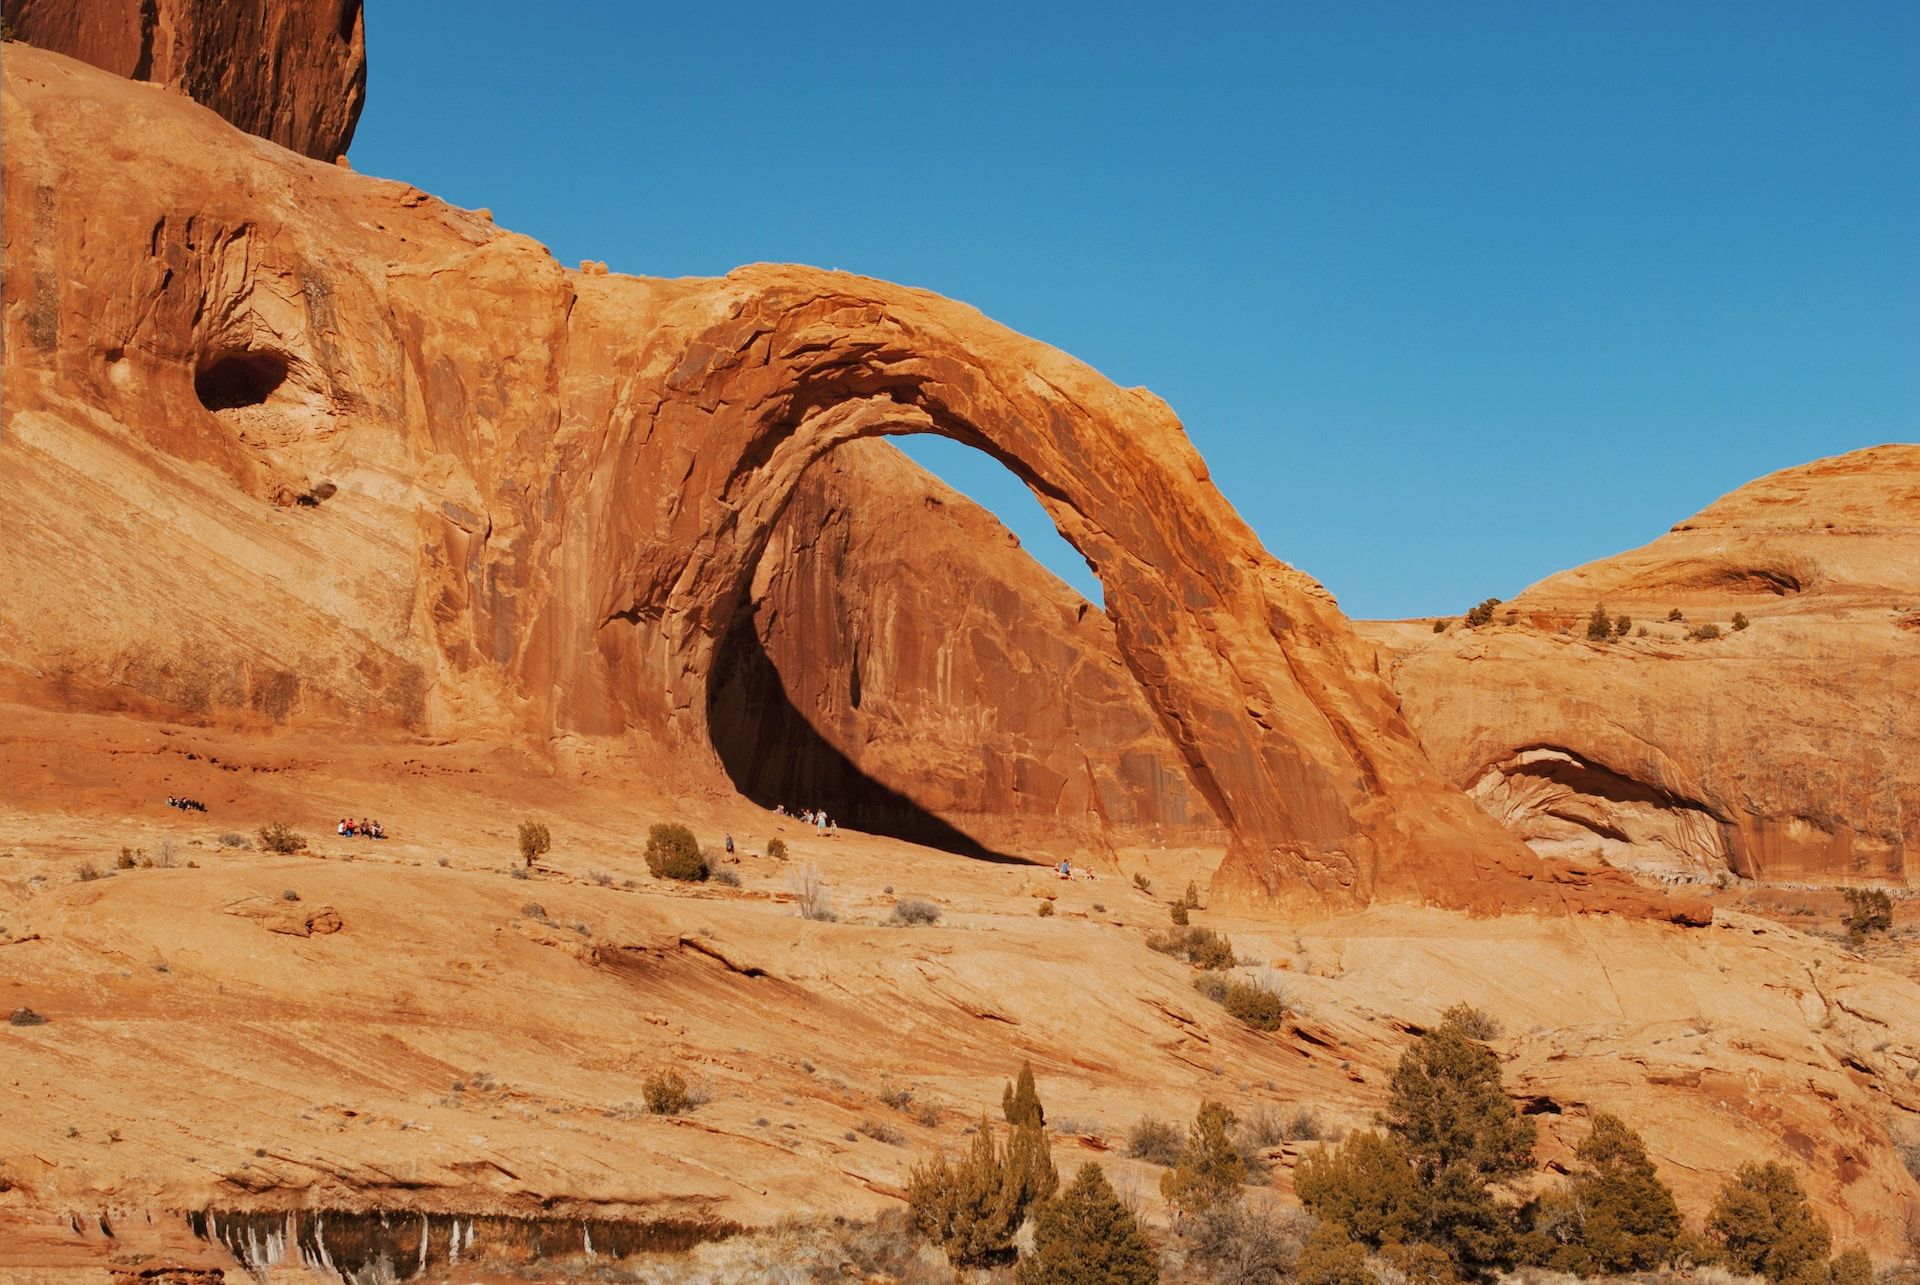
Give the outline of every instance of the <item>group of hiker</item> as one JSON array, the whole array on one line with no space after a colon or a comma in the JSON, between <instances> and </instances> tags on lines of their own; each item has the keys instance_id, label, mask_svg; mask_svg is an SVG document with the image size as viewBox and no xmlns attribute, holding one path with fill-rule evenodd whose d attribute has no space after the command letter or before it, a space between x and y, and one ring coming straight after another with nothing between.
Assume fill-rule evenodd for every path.
<instances>
[{"instance_id":1,"label":"group of hiker","mask_svg":"<svg viewBox=\"0 0 1920 1285\"><path fill-rule=\"evenodd\" d=\"M203 813L207 811L205 804L198 800L175 796L170 794L166 801L167 806L184 811L195 811Z\"/></svg>"},{"instance_id":2,"label":"group of hiker","mask_svg":"<svg viewBox=\"0 0 1920 1285\"><path fill-rule=\"evenodd\" d=\"M337 833L343 837L364 837L372 839L383 839L387 837L380 821L370 819L357 821L351 818L342 818L337 827Z\"/></svg>"},{"instance_id":3,"label":"group of hiker","mask_svg":"<svg viewBox=\"0 0 1920 1285\"><path fill-rule=\"evenodd\" d=\"M790 812L784 804L777 804L774 810L777 816L795 816L805 824L814 827L821 835L838 836L838 824L821 809L803 809L796 813Z\"/></svg>"},{"instance_id":4,"label":"group of hiker","mask_svg":"<svg viewBox=\"0 0 1920 1285\"><path fill-rule=\"evenodd\" d=\"M1075 877L1076 872L1070 858L1063 858L1056 868L1057 877L1063 880L1070 880ZM1094 881L1096 876L1090 868L1082 868L1077 872L1080 878L1089 881Z\"/></svg>"}]
</instances>

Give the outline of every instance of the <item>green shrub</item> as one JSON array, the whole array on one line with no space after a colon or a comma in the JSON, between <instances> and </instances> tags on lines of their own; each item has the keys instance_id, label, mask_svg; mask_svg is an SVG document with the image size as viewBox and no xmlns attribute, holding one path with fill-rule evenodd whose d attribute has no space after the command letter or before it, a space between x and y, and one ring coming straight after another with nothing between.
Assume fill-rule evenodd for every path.
<instances>
[{"instance_id":1,"label":"green shrub","mask_svg":"<svg viewBox=\"0 0 1920 1285\"><path fill-rule=\"evenodd\" d=\"M1603 604L1596 604L1588 620L1585 634L1589 640L1605 641L1612 636L1611 618Z\"/></svg>"},{"instance_id":2,"label":"green shrub","mask_svg":"<svg viewBox=\"0 0 1920 1285\"><path fill-rule=\"evenodd\" d=\"M1490 623L1493 617L1495 608L1500 604L1501 600L1494 597L1489 597L1466 612L1465 621L1469 627L1478 627Z\"/></svg>"},{"instance_id":3,"label":"green shrub","mask_svg":"<svg viewBox=\"0 0 1920 1285\"><path fill-rule=\"evenodd\" d=\"M1365 1249L1354 1241L1338 1223L1322 1222L1308 1238L1294 1269L1293 1278L1297 1285L1375 1285L1375 1278L1367 1266Z\"/></svg>"},{"instance_id":4,"label":"green shrub","mask_svg":"<svg viewBox=\"0 0 1920 1285\"><path fill-rule=\"evenodd\" d=\"M1668 622L1683 622L1685 618L1684 614L1680 608L1676 607L1671 609L1666 618Z\"/></svg>"},{"instance_id":5,"label":"green shrub","mask_svg":"<svg viewBox=\"0 0 1920 1285\"><path fill-rule=\"evenodd\" d=\"M1486 1041L1498 1038L1501 1032L1499 1022L1483 1011L1462 1001L1443 1011L1443 1022L1456 1028L1463 1034L1474 1040Z\"/></svg>"},{"instance_id":6,"label":"green shrub","mask_svg":"<svg viewBox=\"0 0 1920 1285\"><path fill-rule=\"evenodd\" d=\"M1892 904L1888 893L1881 889L1861 888L1849 888L1843 893L1850 909L1842 921L1850 939L1857 943L1870 934L1888 932L1892 926Z\"/></svg>"},{"instance_id":7,"label":"green shrub","mask_svg":"<svg viewBox=\"0 0 1920 1285\"><path fill-rule=\"evenodd\" d=\"M767 857L774 860L785 860L787 856L787 846L782 838L774 838L768 842L766 849Z\"/></svg>"},{"instance_id":8,"label":"green shrub","mask_svg":"<svg viewBox=\"0 0 1920 1285\"><path fill-rule=\"evenodd\" d=\"M1435 634L1442 634L1446 632L1451 622L1445 618L1435 619L1432 624L1432 632Z\"/></svg>"},{"instance_id":9,"label":"green shrub","mask_svg":"<svg viewBox=\"0 0 1920 1285\"><path fill-rule=\"evenodd\" d=\"M1119 1201L1098 1163L1086 1162L1063 1192L1041 1206L1035 1220L1032 1254L1022 1261L1015 1276L1019 1285L1153 1285L1160 1280L1157 1255L1134 1216Z\"/></svg>"},{"instance_id":10,"label":"green shrub","mask_svg":"<svg viewBox=\"0 0 1920 1285\"><path fill-rule=\"evenodd\" d=\"M307 840L283 823L277 821L262 825L257 832L256 841L263 850L278 854L290 854L307 848Z\"/></svg>"},{"instance_id":11,"label":"green shrub","mask_svg":"<svg viewBox=\"0 0 1920 1285\"><path fill-rule=\"evenodd\" d=\"M1149 948L1161 953L1183 958L1188 962L1204 969L1219 969L1231 967L1235 962L1230 941L1207 927L1190 926L1185 928L1176 928L1164 934L1150 934L1146 942Z\"/></svg>"},{"instance_id":12,"label":"green shrub","mask_svg":"<svg viewBox=\"0 0 1920 1285\"><path fill-rule=\"evenodd\" d=\"M710 869L691 830L681 823L659 823L651 827L644 854L648 870L654 877L689 882L705 881L709 876Z\"/></svg>"},{"instance_id":13,"label":"green shrub","mask_svg":"<svg viewBox=\"0 0 1920 1285\"><path fill-rule=\"evenodd\" d=\"M1717 639L1721 636L1721 629L1715 624L1709 622L1697 625L1689 632L1688 637L1696 641L1709 641Z\"/></svg>"},{"instance_id":14,"label":"green shrub","mask_svg":"<svg viewBox=\"0 0 1920 1285\"><path fill-rule=\"evenodd\" d=\"M1830 1285L1874 1285L1876 1276L1872 1260L1863 1248L1853 1247L1834 1257L1829 1268Z\"/></svg>"},{"instance_id":15,"label":"green shrub","mask_svg":"<svg viewBox=\"0 0 1920 1285\"><path fill-rule=\"evenodd\" d=\"M1136 873L1132 876L1133 887L1148 895L1152 894L1152 886L1150 881L1144 874Z\"/></svg>"},{"instance_id":16,"label":"green shrub","mask_svg":"<svg viewBox=\"0 0 1920 1285\"><path fill-rule=\"evenodd\" d=\"M1355 1132L1336 1148L1320 1148L1302 1158L1295 1170L1295 1190L1303 1205L1324 1223L1342 1227L1348 1236L1372 1248L1408 1239L1424 1229L1428 1202L1419 1177L1397 1140L1376 1131Z\"/></svg>"},{"instance_id":17,"label":"green shrub","mask_svg":"<svg viewBox=\"0 0 1920 1285\"><path fill-rule=\"evenodd\" d=\"M1201 897L1195 881L1190 881L1183 895L1183 904L1188 910L1201 909Z\"/></svg>"},{"instance_id":18,"label":"green shrub","mask_svg":"<svg viewBox=\"0 0 1920 1285\"><path fill-rule=\"evenodd\" d=\"M1051 1198L1058 1185L1041 1126L1031 1123L1014 1128L1003 1149L989 1121L982 1116L967 1158L956 1163L943 1156L912 1169L907 1188L908 1205L916 1228L942 1249L955 1266L967 1268L989 1267L1013 1260L1013 1239L1031 1206Z\"/></svg>"},{"instance_id":19,"label":"green shrub","mask_svg":"<svg viewBox=\"0 0 1920 1285\"><path fill-rule=\"evenodd\" d=\"M1016 1082L1007 1083L1003 1092L1003 1115L1009 1124L1017 1126L1026 1124L1045 1125L1045 1110L1038 1096L1030 1062L1024 1062Z\"/></svg>"},{"instance_id":20,"label":"green shrub","mask_svg":"<svg viewBox=\"0 0 1920 1285\"><path fill-rule=\"evenodd\" d=\"M9 1024L16 1027L28 1027L46 1024L47 1018L28 1007L22 1007L11 1011L9 1018Z\"/></svg>"},{"instance_id":21,"label":"green shrub","mask_svg":"<svg viewBox=\"0 0 1920 1285\"><path fill-rule=\"evenodd\" d=\"M1705 1231L1727 1267L1740 1272L1763 1276L1775 1285L1799 1282L1822 1266L1832 1244L1828 1225L1812 1208L1791 1169L1777 1162L1743 1165L1721 1189L1708 1216Z\"/></svg>"},{"instance_id":22,"label":"green shrub","mask_svg":"<svg viewBox=\"0 0 1920 1285\"><path fill-rule=\"evenodd\" d=\"M1231 979L1227 984L1220 1002L1229 1014L1251 1028L1260 1031L1274 1031L1284 1026L1288 1011L1284 996L1276 990L1260 982Z\"/></svg>"},{"instance_id":23,"label":"green shrub","mask_svg":"<svg viewBox=\"0 0 1920 1285\"><path fill-rule=\"evenodd\" d=\"M527 820L519 824L517 834L518 850L526 866L531 867L537 859L552 849L550 831L545 824Z\"/></svg>"},{"instance_id":24,"label":"green shrub","mask_svg":"<svg viewBox=\"0 0 1920 1285\"><path fill-rule=\"evenodd\" d=\"M1170 1167L1178 1163L1183 1143L1181 1131L1171 1122L1151 1116L1142 1116L1129 1130L1125 1152L1130 1158L1139 1159L1158 1165Z\"/></svg>"},{"instance_id":25,"label":"green shrub","mask_svg":"<svg viewBox=\"0 0 1920 1285\"><path fill-rule=\"evenodd\" d=\"M1176 1165L1160 1177L1161 1194L1184 1215L1202 1213L1223 1200L1234 1198L1247 1175L1246 1165L1229 1136L1234 1117L1222 1104L1202 1102Z\"/></svg>"},{"instance_id":26,"label":"green shrub","mask_svg":"<svg viewBox=\"0 0 1920 1285\"><path fill-rule=\"evenodd\" d=\"M116 867L120 869L134 869L138 863L138 857L132 848L123 846L116 861Z\"/></svg>"},{"instance_id":27,"label":"green shrub","mask_svg":"<svg viewBox=\"0 0 1920 1285\"><path fill-rule=\"evenodd\" d=\"M1055 908L1052 900L1042 900L1037 911L1039 917L1052 917L1055 913Z\"/></svg>"},{"instance_id":28,"label":"green shrub","mask_svg":"<svg viewBox=\"0 0 1920 1285\"><path fill-rule=\"evenodd\" d=\"M1731 627L1734 632L1743 631L1749 627L1750 623L1749 619L1742 612L1734 612L1731 621Z\"/></svg>"},{"instance_id":29,"label":"green shrub","mask_svg":"<svg viewBox=\"0 0 1920 1285\"><path fill-rule=\"evenodd\" d=\"M1170 904L1170 915L1171 921L1174 925L1184 927L1188 925L1190 921L1189 909L1183 900Z\"/></svg>"},{"instance_id":30,"label":"green shrub","mask_svg":"<svg viewBox=\"0 0 1920 1285\"><path fill-rule=\"evenodd\" d=\"M1630 617L1623 613L1617 617L1614 623L1614 635L1618 638L1627 636L1633 628L1633 623Z\"/></svg>"}]
</instances>

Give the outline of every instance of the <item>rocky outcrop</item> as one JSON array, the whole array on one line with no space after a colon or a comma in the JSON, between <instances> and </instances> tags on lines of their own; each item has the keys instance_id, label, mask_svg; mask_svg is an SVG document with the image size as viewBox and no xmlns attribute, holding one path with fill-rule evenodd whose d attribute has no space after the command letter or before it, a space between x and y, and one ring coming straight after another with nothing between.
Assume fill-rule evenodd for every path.
<instances>
[{"instance_id":1,"label":"rocky outcrop","mask_svg":"<svg viewBox=\"0 0 1920 1285\"><path fill-rule=\"evenodd\" d=\"M243 130L315 158L332 161L346 153L365 100L366 61L361 0L6 0L5 15L15 39L79 59L116 75L173 88L206 105Z\"/></svg>"},{"instance_id":2,"label":"rocky outcrop","mask_svg":"<svg viewBox=\"0 0 1920 1285\"><path fill-rule=\"evenodd\" d=\"M1364 626L1392 652L1391 675L1420 738L1440 768L1513 831L1543 853L1594 857L1667 879L1698 880L1732 874L1766 881L1913 883L1920 831L1920 446L1880 446L1772 474L1737 490L1645 547L1543 580L1497 611L1491 624L1434 635L1427 624ZM1596 606L1632 622L1624 635L1590 640L1586 623Z\"/></svg>"},{"instance_id":3,"label":"rocky outcrop","mask_svg":"<svg viewBox=\"0 0 1920 1285\"><path fill-rule=\"evenodd\" d=\"M1225 836L1204 802L1192 793L1179 755L1122 663L1107 615L1036 564L992 515L936 480L884 441L860 441L838 449L808 471L763 552L748 600L722 643L710 697L715 745L735 784L762 805L816 806L858 827L939 843L964 842L1022 852L1085 851L1121 845L1221 845Z\"/></svg>"},{"instance_id":4,"label":"rocky outcrop","mask_svg":"<svg viewBox=\"0 0 1920 1285\"><path fill-rule=\"evenodd\" d=\"M5 231L6 453L0 492L16 531L0 590L37 608L0 621L8 691L65 708L122 708L221 722L352 721L356 727L517 739L562 756L622 748L668 780L725 790L709 709L723 645L779 522L810 469L844 444L891 433L937 432L991 453L1022 478L1103 580L1117 650L1206 807L1231 836L1217 889L1268 904L1354 904L1382 895L1481 909L1651 905L1612 872L1541 862L1433 771L1345 619L1318 584L1270 557L1222 497L1167 406L938 296L832 272L756 266L717 280L662 281L566 272L538 245L406 187L248 146L210 113L44 52L15 47L6 65Z\"/></svg>"}]
</instances>

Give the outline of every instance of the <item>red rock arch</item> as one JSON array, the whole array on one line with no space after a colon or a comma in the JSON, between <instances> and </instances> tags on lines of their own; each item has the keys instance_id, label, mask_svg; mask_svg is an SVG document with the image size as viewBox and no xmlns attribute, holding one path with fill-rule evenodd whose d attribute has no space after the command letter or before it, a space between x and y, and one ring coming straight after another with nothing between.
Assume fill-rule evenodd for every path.
<instances>
[{"instance_id":1,"label":"red rock arch","mask_svg":"<svg viewBox=\"0 0 1920 1285\"><path fill-rule=\"evenodd\" d=\"M606 475L638 466L643 446L661 432L692 445L689 479L662 530L628 532L613 545L634 550L599 585L601 631L655 621L662 650L652 664L666 688L667 734L684 751L709 755L705 692L717 648L786 501L808 467L838 445L864 436L936 432L987 452L1019 476L1101 578L1123 657L1181 754L1194 784L1234 836L1216 888L1270 902L1366 901L1383 894L1489 909L1541 903L1546 886L1604 886L1608 897L1631 897L1622 880L1546 866L1436 776L1328 594L1310 579L1274 560L1222 496L1170 410L1145 390L1120 390L1084 365L940 297L854 277L798 269L756 268L738 272L696 303L711 319L649 357L660 385Z\"/></svg>"}]
</instances>

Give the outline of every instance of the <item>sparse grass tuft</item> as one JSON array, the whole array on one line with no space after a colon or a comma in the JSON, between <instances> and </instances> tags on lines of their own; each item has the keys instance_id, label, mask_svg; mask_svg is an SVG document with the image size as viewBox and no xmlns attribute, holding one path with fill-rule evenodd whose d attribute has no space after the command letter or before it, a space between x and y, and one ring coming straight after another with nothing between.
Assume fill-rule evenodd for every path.
<instances>
[{"instance_id":1,"label":"sparse grass tuft","mask_svg":"<svg viewBox=\"0 0 1920 1285\"><path fill-rule=\"evenodd\" d=\"M905 1146L907 1140L900 1131L882 1122L864 1118L857 1127L858 1132L883 1143L895 1146Z\"/></svg>"},{"instance_id":2,"label":"sparse grass tuft","mask_svg":"<svg viewBox=\"0 0 1920 1285\"><path fill-rule=\"evenodd\" d=\"M82 862L75 869L75 879L79 882L87 882L96 880L102 877L101 873L92 862Z\"/></svg>"},{"instance_id":3,"label":"sparse grass tuft","mask_svg":"<svg viewBox=\"0 0 1920 1285\"><path fill-rule=\"evenodd\" d=\"M245 836L235 832L222 833L217 842L220 846L235 849L244 849L250 846L249 842Z\"/></svg>"},{"instance_id":4,"label":"sparse grass tuft","mask_svg":"<svg viewBox=\"0 0 1920 1285\"><path fill-rule=\"evenodd\" d=\"M1185 1132L1172 1122L1152 1116L1143 1116L1129 1129L1125 1154L1132 1158L1167 1167L1171 1167L1178 1162L1185 1139Z\"/></svg>"},{"instance_id":5,"label":"sparse grass tuft","mask_svg":"<svg viewBox=\"0 0 1920 1285\"><path fill-rule=\"evenodd\" d=\"M24 1006L12 1011L9 1016L9 1024L16 1027L26 1027L46 1024L48 1019L30 1008Z\"/></svg>"},{"instance_id":6,"label":"sparse grass tuft","mask_svg":"<svg viewBox=\"0 0 1920 1285\"><path fill-rule=\"evenodd\" d=\"M930 925L938 922L942 913L938 906L928 901L917 899L903 899L895 902L890 917L890 922L900 925Z\"/></svg>"},{"instance_id":7,"label":"sparse grass tuft","mask_svg":"<svg viewBox=\"0 0 1920 1285\"><path fill-rule=\"evenodd\" d=\"M736 869L726 866L719 866L711 868L710 881L719 885L736 888L741 886L741 876Z\"/></svg>"},{"instance_id":8,"label":"sparse grass tuft","mask_svg":"<svg viewBox=\"0 0 1920 1285\"><path fill-rule=\"evenodd\" d=\"M833 905L831 894L816 865L808 864L795 872L790 884L801 916L808 921L837 922L838 914Z\"/></svg>"}]
</instances>

